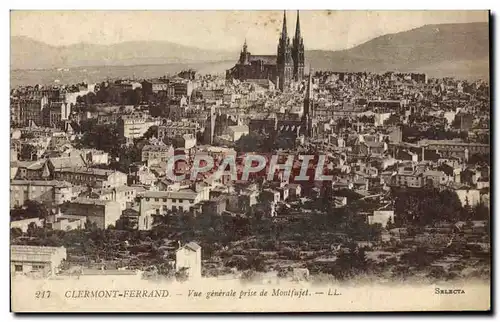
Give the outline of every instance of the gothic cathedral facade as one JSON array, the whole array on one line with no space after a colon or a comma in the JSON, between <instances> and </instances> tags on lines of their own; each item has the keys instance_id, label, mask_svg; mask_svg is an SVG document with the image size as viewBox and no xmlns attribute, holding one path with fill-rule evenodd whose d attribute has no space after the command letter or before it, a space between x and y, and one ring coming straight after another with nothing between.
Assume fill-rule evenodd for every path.
<instances>
[{"instance_id":1,"label":"gothic cathedral facade","mask_svg":"<svg viewBox=\"0 0 500 322\"><path fill-rule=\"evenodd\" d=\"M301 35L299 11L297 17L295 35L291 44L287 31L286 13L284 11L282 31L278 43L276 56L272 55L252 55L248 50L246 40L240 54L240 58L234 67L230 69L226 72L226 77L240 80L253 79L267 79L273 81L280 90L283 91L289 88L292 82L302 82L304 75L305 56L304 53L304 43Z\"/></svg>"}]
</instances>

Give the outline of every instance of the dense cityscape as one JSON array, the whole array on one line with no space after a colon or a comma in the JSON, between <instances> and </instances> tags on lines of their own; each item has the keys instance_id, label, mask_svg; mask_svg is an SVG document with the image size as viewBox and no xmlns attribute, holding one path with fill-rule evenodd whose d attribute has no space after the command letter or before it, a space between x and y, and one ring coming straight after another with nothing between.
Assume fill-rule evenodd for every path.
<instances>
[{"instance_id":1,"label":"dense cityscape","mask_svg":"<svg viewBox=\"0 0 500 322\"><path fill-rule=\"evenodd\" d=\"M252 281L275 277L316 282L356 280L418 280L490 279L490 86L488 81L428 77L422 73L331 72L306 68L299 15L291 42L284 15L275 55L254 55L245 40L236 64L223 75L203 75L189 68L157 79L109 79L93 85L88 83L22 86L10 90L11 131L10 170L11 274L41 277L96 275L122 275L175 280L230 276ZM292 155L291 176L272 164L246 178L242 174L248 156L276 156L281 165ZM308 171L317 169L319 156L327 156L321 168L332 180L295 180L301 169L300 156L313 155ZM192 175L200 154L218 160L232 156L236 163L236 179L228 168L214 168ZM168 171L184 178L174 181Z\"/></svg>"}]
</instances>

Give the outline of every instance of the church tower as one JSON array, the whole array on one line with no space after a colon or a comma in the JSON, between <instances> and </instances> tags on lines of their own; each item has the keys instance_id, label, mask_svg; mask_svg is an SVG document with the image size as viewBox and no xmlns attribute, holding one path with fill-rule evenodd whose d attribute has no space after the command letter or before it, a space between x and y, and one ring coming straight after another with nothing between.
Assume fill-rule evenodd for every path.
<instances>
[{"instance_id":1,"label":"church tower","mask_svg":"<svg viewBox=\"0 0 500 322\"><path fill-rule=\"evenodd\" d=\"M304 126L306 130L306 136L310 137L314 135L316 122L314 118L313 94L312 71L311 69L309 72L308 84L307 85L304 101L302 121Z\"/></svg>"},{"instance_id":2,"label":"church tower","mask_svg":"<svg viewBox=\"0 0 500 322\"><path fill-rule=\"evenodd\" d=\"M243 64L242 65L250 63L248 61L250 53L248 51L247 47L247 43L246 38L242 49L242 50L240 54L239 64Z\"/></svg>"},{"instance_id":3,"label":"church tower","mask_svg":"<svg viewBox=\"0 0 500 322\"><path fill-rule=\"evenodd\" d=\"M300 22L299 11L297 11L297 17L295 35L293 41L292 53L293 63L293 77L296 82L302 82L304 75L304 67L305 61L303 37L302 39L300 28Z\"/></svg>"},{"instance_id":4,"label":"church tower","mask_svg":"<svg viewBox=\"0 0 500 322\"><path fill-rule=\"evenodd\" d=\"M292 52L290 44L290 40L287 34L286 11L284 11L282 32L278 43L277 54L277 64L278 86L281 91L283 91L289 87L293 77L293 63Z\"/></svg>"}]
</instances>

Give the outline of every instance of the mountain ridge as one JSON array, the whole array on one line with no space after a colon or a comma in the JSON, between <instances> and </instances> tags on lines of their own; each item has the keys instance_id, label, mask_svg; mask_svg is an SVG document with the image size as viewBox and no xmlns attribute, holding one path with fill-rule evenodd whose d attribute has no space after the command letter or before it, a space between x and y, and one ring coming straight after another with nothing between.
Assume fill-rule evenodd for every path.
<instances>
[{"instance_id":1,"label":"mountain ridge","mask_svg":"<svg viewBox=\"0 0 500 322\"><path fill-rule=\"evenodd\" d=\"M315 69L319 70L383 72L388 70L426 72L441 72L469 76L485 76L489 74L489 23L478 23L432 24L396 33L381 35L359 45L346 49L334 51L328 50L306 50L306 63ZM202 49L166 41L130 41L108 45L82 43L65 46L55 46L41 42L25 36L11 36L11 69L39 69L105 66L155 65L170 64L187 64L209 62L237 61L238 52Z\"/></svg>"}]
</instances>

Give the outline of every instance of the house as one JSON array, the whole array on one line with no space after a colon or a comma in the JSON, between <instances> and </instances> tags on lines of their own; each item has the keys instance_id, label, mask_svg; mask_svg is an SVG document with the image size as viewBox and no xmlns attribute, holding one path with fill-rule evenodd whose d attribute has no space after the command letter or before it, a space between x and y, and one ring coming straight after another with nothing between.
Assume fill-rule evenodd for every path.
<instances>
[{"instance_id":1,"label":"house","mask_svg":"<svg viewBox=\"0 0 500 322\"><path fill-rule=\"evenodd\" d=\"M61 211L64 215L64 218L78 219L82 219L96 224L98 228L105 229L110 225L115 225L121 214L121 208L119 203L115 201L107 200L90 199L82 198L77 198L77 199L65 204L61 205Z\"/></svg>"},{"instance_id":2,"label":"house","mask_svg":"<svg viewBox=\"0 0 500 322\"><path fill-rule=\"evenodd\" d=\"M419 157L418 154L408 150L407 150L402 149L398 151L396 155L396 159L406 161L418 162Z\"/></svg>"},{"instance_id":3,"label":"house","mask_svg":"<svg viewBox=\"0 0 500 322\"><path fill-rule=\"evenodd\" d=\"M100 150L94 149L85 149L81 150L81 152L83 159L89 164L96 165L107 165L109 162L109 157L108 153Z\"/></svg>"},{"instance_id":4,"label":"house","mask_svg":"<svg viewBox=\"0 0 500 322\"><path fill-rule=\"evenodd\" d=\"M473 207L481 203L481 200L480 191L476 189L459 188L461 189L456 189L455 192L457 195L463 207L464 206L469 205L469 206Z\"/></svg>"},{"instance_id":5,"label":"house","mask_svg":"<svg viewBox=\"0 0 500 322\"><path fill-rule=\"evenodd\" d=\"M71 184L67 182L36 180L12 180L10 186L10 204L11 208L24 205L26 201L36 201L41 203L45 203L49 205L56 204L61 204L72 199L73 193Z\"/></svg>"},{"instance_id":6,"label":"house","mask_svg":"<svg viewBox=\"0 0 500 322\"><path fill-rule=\"evenodd\" d=\"M204 214L214 214L221 215L225 210L226 212L227 198L223 195L221 195L217 197L210 200L206 200L201 202L200 204L201 208L201 213Z\"/></svg>"},{"instance_id":7,"label":"house","mask_svg":"<svg viewBox=\"0 0 500 322\"><path fill-rule=\"evenodd\" d=\"M394 223L394 211L390 210L391 211L385 210L377 210L373 212L373 215L369 215L368 218L368 223L371 225L376 224L380 224L385 228L389 222L389 221L393 223Z\"/></svg>"},{"instance_id":8,"label":"house","mask_svg":"<svg viewBox=\"0 0 500 322\"><path fill-rule=\"evenodd\" d=\"M333 204L335 208L341 208L347 205L347 197L334 196L332 197L333 201Z\"/></svg>"},{"instance_id":9,"label":"house","mask_svg":"<svg viewBox=\"0 0 500 322\"><path fill-rule=\"evenodd\" d=\"M285 187L287 187L289 191L289 194L290 198L300 198L301 196L301 192L302 188L301 185L297 184L289 184Z\"/></svg>"},{"instance_id":10,"label":"house","mask_svg":"<svg viewBox=\"0 0 500 322\"><path fill-rule=\"evenodd\" d=\"M397 174L393 176L393 180L392 184L396 186L404 186L414 188L419 188L423 187L424 182L422 172L418 170L402 169L400 169Z\"/></svg>"},{"instance_id":11,"label":"house","mask_svg":"<svg viewBox=\"0 0 500 322\"><path fill-rule=\"evenodd\" d=\"M359 146L359 153L363 155L381 154L385 152L387 149L387 143L383 142L369 141L364 141L366 142L362 142Z\"/></svg>"},{"instance_id":12,"label":"house","mask_svg":"<svg viewBox=\"0 0 500 322\"><path fill-rule=\"evenodd\" d=\"M18 220L14 221L11 221L10 224L11 229L16 228L20 229L23 233L27 233L29 227L32 222L37 227L43 228L44 224L44 219L40 218L27 218L25 219Z\"/></svg>"},{"instance_id":13,"label":"house","mask_svg":"<svg viewBox=\"0 0 500 322\"><path fill-rule=\"evenodd\" d=\"M19 274L34 273L40 274L41 277L52 276L59 272L59 267L67 257L66 251L65 247L28 246L21 245L11 245L10 257L11 267L11 273L15 275Z\"/></svg>"},{"instance_id":14,"label":"house","mask_svg":"<svg viewBox=\"0 0 500 322\"><path fill-rule=\"evenodd\" d=\"M153 184L157 181L157 178L155 174L151 169L145 166L141 166L137 167L135 172L131 173L128 175L128 179L134 184L152 185Z\"/></svg>"},{"instance_id":15,"label":"house","mask_svg":"<svg viewBox=\"0 0 500 322\"><path fill-rule=\"evenodd\" d=\"M284 201L288 200L289 196L289 191L287 187L279 187L275 189L280 193L280 198L283 202Z\"/></svg>"},{"instance_id":16,"label":"house","mask_svg":"<svg viewBox=\"0 0 500 322\"><path fill-rule=\"evenodd\" d=\"M112 188L124 186L127 184L127 175L121 172L113 170L100 169L100 168L73 167L61 170L56 168L53 173L54 179L59 180L66 181L74 185L90 186L96 188Z\"/></svg>"},{"instance_id":17,"label":"house","mask_svg":"<svg viewBox=\"0 0 500 322\"><path fill-rule=\"evenodd\" d=\"M161 162L167 162L169 158L174 155L174 150L173 146L169 145L145 145L142 150L141 153L142 156L141 161L146 163L147 166L157 165Z\"/></svg>"},{"instance_id":18,"label":"house","mask_svg":"<svg viewBox=\"0 0 500 322\"><path fill-rule=\"evenodd\" d=\"M176 252L176 264L175 262L176 272L185 270L189 279L197 279L201 278L201 270L202 266L201 255L201 246L194 242L190 242L179 248Z\"/></svg>"},{"instance_id":19,"label":"house","mask_svg":"<svg viewBox=\"0 0 500 322\"><path fill-rule=\"evenodd\" d=\"M19 161L11 162L11 169L13 168L17 169L14 177L18 179L23 179L32 180L41 179L44 177L49 177L50 174L47 171L46 160L38 160L36 161Z\"/></svg>"},{"instance_id":20,"label":"house","mask_svg":"<svg viewBox=\"0 0 500 322\"><path fill-rule=\"evenodd\" d=\"M249 133L249 129L247 125L236 125L234 126L229 126L228 128L228 132L230 136L232 141L235 142L239 140L242 136L250 134Z\"/></svg>"},{"instance_id":21,"label":"house","mask_svg":"<svg viewBox=\"0 0 500 322\"><path fill-rule=\"evenodd\" d=\"M83 218L71 218L57 217L57 215L52 223L47 223L47 226L54 230L62 230L67 231L79 229L84 229L86 220Z\"/></svg>"},{"instance_id":22,"label":"house","mask_svg":"<svg viewBox=\"0 0 500 322\"><path fill-rule=\"evenodd\" d=\"M281 194L279 193L281 192L271 189L266 189L261 192L260 196L262 200L262 201L267 202L275 203L280 201Z\"/></svg>"},{"instance_id":23,"label":"house","mask_svg":"<svg viewBox=\"0 0 500 322\"><path fill-rule=\"evenodd\" d=\"M431 170L427 171L426 170L423 174L424 184L427 185L431 185L435 187L439 187L440 185L445 184L449 181L449 176L447 176L445 172L441 171Z\"/></svg>"},{"instance_id":24,"label":"house","mask_svg":"<svg viewBox=\"0 0 500 322\"><path fill-rule=\"evenodd\" d=\"M197 190L189 189L182 189L178 191L147 191L139 195L140 205L140 212L142 216L147 211L154 211L158 214L161 214L168 210L171 211L180 211L191 212L197 204L204 200L209 200L209 189L207 188Z\"/></svg>"},{"instance_id":25,"label":"house","mask_svg":"<svg viewBox=\"0 0 500 322\"><path fill-rule=\"evenodd\" d=\"M338 190L349 189L349 190L354 188L354 184L349 179L345 178L340 178L335 181L332 182L332 189L334 190Z\"/></svg>"},{"instance_id":26,"label":"house","mask_svg":"<svg viewBox=\"0 0 500 322\"><path fill-rule=\"evenodd\" d=\"M126 209L128 203L130 203L134 201L136 197L138 191L143 193L144 189L140 187L122 186L111 188L96 189L91 192L89 197L94 199L105 200L109 200L118 202L122 211Z\"/></svg>"},{"instance_id":27,"label":"house","mask_svg":"<svg viewBox=\"0 0 500 322\"><path fill-rule=\"evenodd\" d=\"M71 156L65 157L52 157L48 159L48 166L52 174L55 170L62 171L69 170L74 168L83 167L87 166L82 154L79 153L79 154Z\"/></svg>"}]
</instances>

